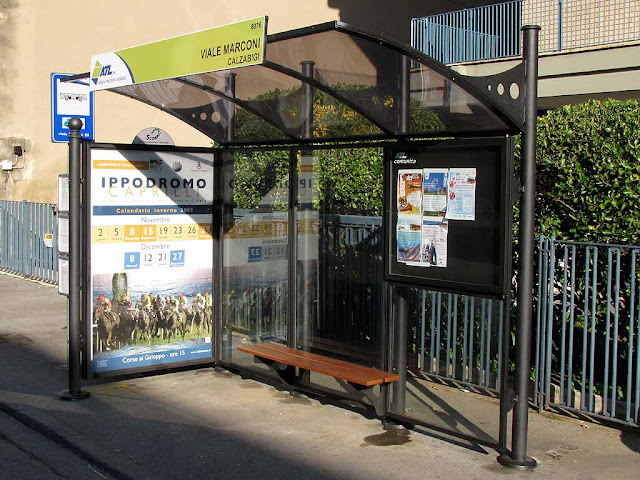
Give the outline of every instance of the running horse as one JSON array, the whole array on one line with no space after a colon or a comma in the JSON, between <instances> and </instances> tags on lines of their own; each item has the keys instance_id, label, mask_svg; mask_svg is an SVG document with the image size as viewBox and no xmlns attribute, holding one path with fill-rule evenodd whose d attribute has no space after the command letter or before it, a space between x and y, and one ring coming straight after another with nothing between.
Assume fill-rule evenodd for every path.
<instances>
[{"instance_id":1,"label":"running horse","mask_svg":"<svg viewBox=\"0 0 640 480\"><path fill-rule=\"evenodd\" d=\"M99 342L108 350L115 346L115 343L113 337L114 332L117 332L120 323L118 315L114 312L105 310L102 305L97 305L93 313L93 323L97 325Z\"/></svg>"},{"instance_id":2,"label":"running horse","mask_svg":"<svg viewBox=\"0 0 640 480\"><path fill-rule=\"evenodd\" d=\"M185 309L187 322L190 322L191 326L191 334L193 332L194 323L196 328L197 336L199 339L205 325L206 318L204 310L199 307L194 305L190 311Z\"/></svg>"}]
</instances>

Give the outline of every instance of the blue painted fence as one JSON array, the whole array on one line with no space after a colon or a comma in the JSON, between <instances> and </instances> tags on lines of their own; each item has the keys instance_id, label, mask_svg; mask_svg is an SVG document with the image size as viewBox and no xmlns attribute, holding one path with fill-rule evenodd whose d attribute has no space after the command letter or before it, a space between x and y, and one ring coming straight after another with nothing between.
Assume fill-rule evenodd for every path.
<instances>
[{"instance_id":1,"label":"blue painted fence","mask_svg":"<svg viewBox=\"0 0 640 480\"><path fill-rule=\"evenodd\" d=\"M41 281L57 284L58 276L57 238L56 217L54 211L55 205L43 203L35 203L24 201L4 201L0 202L0 271L14 274ZM46 234L51 235L51 247L45 244Z\"/></svg>"}]
</instances>

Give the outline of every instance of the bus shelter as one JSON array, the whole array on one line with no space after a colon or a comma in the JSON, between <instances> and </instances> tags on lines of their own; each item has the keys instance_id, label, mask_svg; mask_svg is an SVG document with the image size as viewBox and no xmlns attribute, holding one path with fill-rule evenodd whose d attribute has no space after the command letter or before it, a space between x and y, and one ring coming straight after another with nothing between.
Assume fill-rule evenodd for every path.
<instances>
[{"instance_id":1,"label":"bus shelter","mask_svg":"<svg viewBox=\"0 0 640 480\"><path fill-rule=\"evenodd\" d=\"M240 23L239 30L218 41L206 38L207 31L94 57L90 72L66 80L88 79L93 89L105 89L148 104L178 118L212 139L212 148L81 143L71 122L70 149L71 230L70 303L72 358L82 358L82 371L88 377L211 362L277 379L278 372L247 352L247 345L274 344L392 373L397 380L377 387L372 397L379 415L403 424L422 425L499 449L502 463L524 469L536 464L526 456L529 347L531 332L531 285L537 29L525 28L525 60L516 68L492 77L468 78L410 47L336 21L268 36L264 17ZM522 195L516 355L511 360L512 206ZM342 380L313 371L298 380L302 389L340 397L349 389ZM513 136L523 132L521 182L513 174ZM70 395L79 394L78 366L70 369ZM516 361L515 384L509 385L508 361ZM189 55L199 57L197 65L174 66ZM513 409L513 446L508 449L507 431ZM492 417L494 428L486 430L484 416ZM469 394L461 401L449 393Z\"/></svg>"}]
</instances>

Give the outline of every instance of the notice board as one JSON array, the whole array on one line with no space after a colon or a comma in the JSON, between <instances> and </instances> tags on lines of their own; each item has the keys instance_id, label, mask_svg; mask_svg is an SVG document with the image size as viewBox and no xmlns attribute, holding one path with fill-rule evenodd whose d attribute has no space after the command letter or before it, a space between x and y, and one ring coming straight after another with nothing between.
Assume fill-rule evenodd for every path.
<instances>
[{"instance_id":1,"label":"notice board","mask_svg":"<svg viewBox=\"0 0 640 480\"><path fill-rule=\"evenodd\" d=\"M187 149L159 146L92 144L85 149L84 160L87 180L85 230L87 267L85 281L88 286L85 296L88 341L86 355L92 375L112 374L130 370L149 370L180 364L213 361L211 307L213 264L213 208L214 180L213 173L214 153L209 149Z\"/></svg>"},{"instance_id":2,"label":"notice board","mask_svg":"<svg viewBox=\"0 0 640 480\"><path fill-rule=\"evenodd\" d=\"M509 293L511 274L512 213L511 188L513 173L513 141L506 136L392 145L386 148L385 193L385 280L392 282L467 294L501 297Z\"/></svg>"}]
</instances>

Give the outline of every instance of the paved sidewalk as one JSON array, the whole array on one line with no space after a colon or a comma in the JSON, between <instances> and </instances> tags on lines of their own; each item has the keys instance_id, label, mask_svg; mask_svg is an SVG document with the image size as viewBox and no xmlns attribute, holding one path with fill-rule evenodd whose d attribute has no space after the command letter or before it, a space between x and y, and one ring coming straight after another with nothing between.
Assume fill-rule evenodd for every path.
<instances>
[{"instance_id":1,"label":"paved sidewalk","mask_svg":"<svg viewBox=\"0 0 640 480\"><path fill-rule=\"evenodd\" d=\"M539 467L529 473L504 469L496 462L497 452L486 448L466 448L443 440L437 435L410 432L405 438L383 430L379 421L360 411L344 409L335 404L308 398L296 398L270 385L242 377L221 368L206 368L121 380L85 382L82 387L93 395L80 402L59 401L58 394L67 388L66 349L66 300L51 287L0 273L0 363L0 410L50 439L35 446L44 457L50 449L63 448L95 470L84 472L89 479L94 471L111 478L156 479L285 479L294 478L315 479L464 478L468 479L501 478L623 479L636 478L640 469L640 434L635 430L609 428L564 417L530 414L529 454L539 460ZM0 443L0 457L13 453L17 440ZM55 478L85 478L79 475L67 475L62 467ZM11 429L4 436L11 441Z\"/></svg>"}]
</instances>

